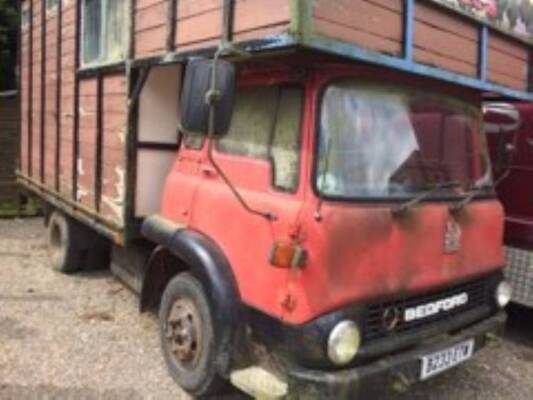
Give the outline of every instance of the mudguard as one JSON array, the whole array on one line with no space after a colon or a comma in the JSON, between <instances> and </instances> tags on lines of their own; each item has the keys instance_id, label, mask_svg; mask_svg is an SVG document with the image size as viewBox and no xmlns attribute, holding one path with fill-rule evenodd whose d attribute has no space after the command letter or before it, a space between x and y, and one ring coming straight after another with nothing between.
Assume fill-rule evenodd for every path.
<instances>
[{"instance_id":1,"label":"mudguard","mask_svg":"<svg viewBox=\"0 0 533 400\"><path fill-rule=\"evenodd\" d=\"M197 231L175 224L158 215L146 218L142 225L141 230L144 237L159 245L154 254L165 249L182 262L185 267L202 282L208 295L213 313L216 337L220 338L219 361L219 373L227 374L233 347L239 331L239 311L240 297L235 279L228 261L222 251L212 239ZM146 301L151 281L157 274L156 270L160 264L149 262L144 279L141 295L141 309Z\"/></svg>"}]
</instances>

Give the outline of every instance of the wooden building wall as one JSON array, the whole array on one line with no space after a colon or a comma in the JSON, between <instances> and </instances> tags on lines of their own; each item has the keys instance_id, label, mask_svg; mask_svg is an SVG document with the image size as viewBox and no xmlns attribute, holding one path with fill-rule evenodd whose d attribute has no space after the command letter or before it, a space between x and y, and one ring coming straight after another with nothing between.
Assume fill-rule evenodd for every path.
<instances>
[{"instance_id":1,"label":"wooden building wall","mask_svg":"<svg viewBox=\"0 0 533 400\"><path fill-rule=\"evenodd\" d=\"M1 216L4 208L4 203L15 203L17 200L18 191L16 183L15 172L18 160L19 144L19 100L15 91L8 93L0 93L0 214Z\"/></svg>"}]
</instances>

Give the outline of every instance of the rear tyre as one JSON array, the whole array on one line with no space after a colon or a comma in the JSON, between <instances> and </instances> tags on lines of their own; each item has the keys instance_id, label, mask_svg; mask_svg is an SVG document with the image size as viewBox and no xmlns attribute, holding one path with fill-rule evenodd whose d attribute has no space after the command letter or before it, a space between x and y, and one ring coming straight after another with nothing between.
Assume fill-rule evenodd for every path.
<instances>
[{"instance_id":1,"label":"rear tyre","mask_svg":"<svg viewBox=\"0 0 533 400\"><path fill-rule=\"evenodd\" d=\"M49 219L47 235L48 251L53 269L62 273L70 273L78 271L83 268L84 260L84 252L80 245L80 239L77 235L77 230L73 222L67 219L64 215L54 210Z\"/></svg>"},{"instance_id":2,"label":"rear tyre","mask_svg":"<svg viewBox=\"0 0 533 400\"><path fill-rule=\"evenodd\" d=\"M83 270L94 270L108 268L110 259L110 244L108 240L86 227L61 213L55 211L51 213L48 222L48 248L52 266L57 271L63 273L71 273Z\"/></svg>"},{"instance_id":3,"label":"rear tyre","mask_svg":"<svg viewBox=\"0 0 533 400\"><path fill-rule=\"evenodd\" d=\"M163 295L159 315L159 321L161 344L164 357L171 376L180 386L192 395L199 398L208 398L222 389L223 381L216 372L217 346L216 338L214 334L213 317L205 290L201 282L188 272L184 272L172 279L168 284Z\"/></svg>"}]
</instances>

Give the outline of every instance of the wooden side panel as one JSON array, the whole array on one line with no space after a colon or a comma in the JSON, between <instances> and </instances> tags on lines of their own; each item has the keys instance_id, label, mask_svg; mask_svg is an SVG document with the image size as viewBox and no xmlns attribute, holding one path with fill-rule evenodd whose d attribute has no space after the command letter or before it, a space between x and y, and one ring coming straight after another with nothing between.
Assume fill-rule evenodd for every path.
<instances>
[{"instance_id":1,"label":"wooden side panel","mask_svg":"<svg viewBox=\"0 0 533 400\"><path fill-rule=\"evenodd\" d=\"M234 30L233 35L236 42L262 39L266 37L281 34L288 31L290 22L292 17L291 12L290 0L271 0L267 2L260 0L238 0L236 4L234 22Z\"/></svg>"},{"instance_id":2,"label":"wooden side panel","mask_svg":"<svg viewBox=\"0 0 533 400\"><path fill-rule=\"evenodd\" d=\"M527 46L496 33L492 32L489 38L488 63L488 78L491 82L520 90L527 90L528 62L528 51Z\"/></svg>"},{"instance_id":3,"label":"wooden side panel","mask_svg":"<svg viewBox=\"0 0 533 400\"><path fill-rule=\"evenodd\" d=\"M33 13L32 17L33 25L33 59L32 72L33 76L32 93L32 124L33 128L32 139L32 176L36 181L41 181L41 136L42 138L41 119L41 67L42 56L41 53L41 28L42 24L41 17L41 1L33 0Z\"/></svg>"},{"instance_id":4,"label":"wooden side panel","mask_svg":"<svg viewBox=\"0 0 533 400\"><path fill-rule=\"evenodd\" d=\"M315 32L331 38L354 44L361 47L389 54L400 55L402 51L403 31L403 0L338 0L333 2L328 0L316 0L313 12L313 24Z\"/></svg>"},{"instance_id":5,"label":"wooden side panel","mask_svg":"<svg viewBox=\"0 0 533 400\"><path fill-rule=\"evenodd\" d=\"M166 18L168 7L168 0L137 0L135 14L135 27L136 31L135 44L135 53L137 57L144 57L164 53L167 31Z\"/></svg>"},{"instance_id":6,"label":"wooden side panel","mask_svg":"<svg viewBox=\"0 0 533 400\"><path fill-rule=\"evenodd\" d=\"M316 34L378 52L403 57L405 24L404 17L404 2L400 0L315 0L313 10L313 29ZM416 62L474 78L478 77L481 62L479 49L481 40L480 25L474 21L437 5L420 0L414 2L413 47L413 58ZM487 77L490 82L522 91L527 89L528 63L528 46L512 38L490 30L487 59L488 67Z\"/></svg>"},{"instance_id":7,"label":"wooden side panel","mask_svg":"<svg viewBox=\"0 0 533 400\"><path fill-rule=\"evenodd\" d=\"M431 6L417 1L415 9L414 44L414 59L419 62L469 76L475 77L478 70L478 57L479 34L475 23L464 18L460 18L435 6Z\"/></svg>"},{"instance_id":8,"label":"wooden side panel","mask_svg":"<svg viewBox=\"0 0 533 400\"><path fill-rule=\"evenodd\" d=\"M208 46L216 43L222 33L222 12L223 0L204 0L200 1L188 0L178 2L176 33L175 40L178 48L184 47L189 48Z\"/></svg>"},{"instance_id":9,"label":"wooden side panel","mask_svg":"<svg viewBox=\"0 0 533 400\"><path fill-rule=\"evenodd\" d=\"M316 33L374 51L399 56L403 54L404 16L403 0L340 0L333 2L325 0L316 0L313 12L313 26ZM466 19L458 18L435 7L418 1L415 5L414 40L414 60L422 63L443 68L466 75L473 76L477 73L478 56L477 51L478 35L476 27Z\"/></svg>"},{"instance_id":10,"label":"wooden side panel","mask_svg":"<svg viewBox=\"0 0 533 400\"><path fill-rule=\"evenodd\" d=\"M96 79L88 79L80 81L79 118L79 150L77 166L78 177L77 196L77 201L81 202L85 207L95 209L95 174L97 121L97 98L96 94L97 90L97 84Z\"/></svg>"},{"instance_id":11,"label":"wooden side panel","mask_svg":"<svg viewBox=\"0 0 533 400\"><path fill-rule=\"evenodd\" d=\"M75 38L76 34L75 15L76 13L74 1L69 1L63 5L62 21L61 72L61 110L60 119L61 133L59 146L60 156L60 191L63 196L71 197L73 192L72 184L74 167L73 162L74 136L74 99L75 61Z\"/></svg>"},{"instance_id":12,"label":"wooden side panel","mask_svg":"<svg viewBox=\"0 0 533 400\"><path fill-rule=\"evenodd\" d=\"M102 125L103 129L102 152L102 184L100 208L100 213L106 218L119 224L124 224L124 216L126 165L125 153L127 124L127 80L123 75L104 77L103 90L103 120Z\"/></svg>"},{"instance_id":13,"label":"wooden side panel","mask_svg":"<svg viewBox=\"0 0 533 400\"><path fill-rule=\"evenodd\" d=\"M45 58L44 103L44 128L45 132L44 137L44 149L45 153L44 168L44 183L49 189L54 189L55 185L56 167L55 162L56 146L57 124L56 115L57 117L57 83L58 85L57 52L57 20L58 16L57 11L47 14L45 29L46 33L45 42Z\"/></svg>"},{"instance_id":14,"label":"wooden side panel","mask_svg":"<svg viewBox=\"0 0 533 400\"><path fill-rule=\"evenodd\" d=\"M21 55L21 80L23 143L22 156L23 174L33 180L45 198L52 192L59 192L64 200L63 206L71 212L78 213L69 208L73 200L80 203L84 214L98 214L111 226L124 226L126 158L127 104L127 79L124 73L102 71L97 74L83 73L76 70L78 57L76 44L81 27L77 25L78 6L83 3L70 0L62 0L62 9L48 9L43 23L41 10L45 0L33 0L31 54L33 59L30 67L30 30L22 32ZM30 120L32 124L31 134L28 128ZM30 172L30 146L32 170ZM52 195L54 201L59 197ZM33 85L29 86L32 77Z\"/></svg>"},{"instance_id":15,"label":"wooden side panel","mask_svg":"<svg viewBox=\"0 0 533 400\"><path fill-rule=\"evenodd\" d=\"M176 51L182 51L215 45L220 38L222 31L223 0L177 0L175 36ZM290 0L236 0L235 5L234 30L233 34L236 41L259 39L271 34L280 33L287 30L290 19ZM135 49L137 58L164 54L166 47L166 41L169 30L167 22L168 0L138 0L135 13L136 25Z\"/></svg>"}]
</instances>

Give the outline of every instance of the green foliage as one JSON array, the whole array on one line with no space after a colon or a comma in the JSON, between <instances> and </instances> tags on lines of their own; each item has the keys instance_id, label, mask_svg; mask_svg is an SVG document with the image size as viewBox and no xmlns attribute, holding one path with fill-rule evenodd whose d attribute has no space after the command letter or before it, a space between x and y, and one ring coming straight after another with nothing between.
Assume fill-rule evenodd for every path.
<instances>
[{"instance_id":1,"label":"green foliage","mask_svg":"<svg viewBox=\"0 0 533 400\"><path fill-rule=\"evenodd\" d=\"M15 75L17 60L17 30L19 25L18 6L18 0L0 0L0 91L16 89L16 75Z\"/></svg>"}]
</instances>

